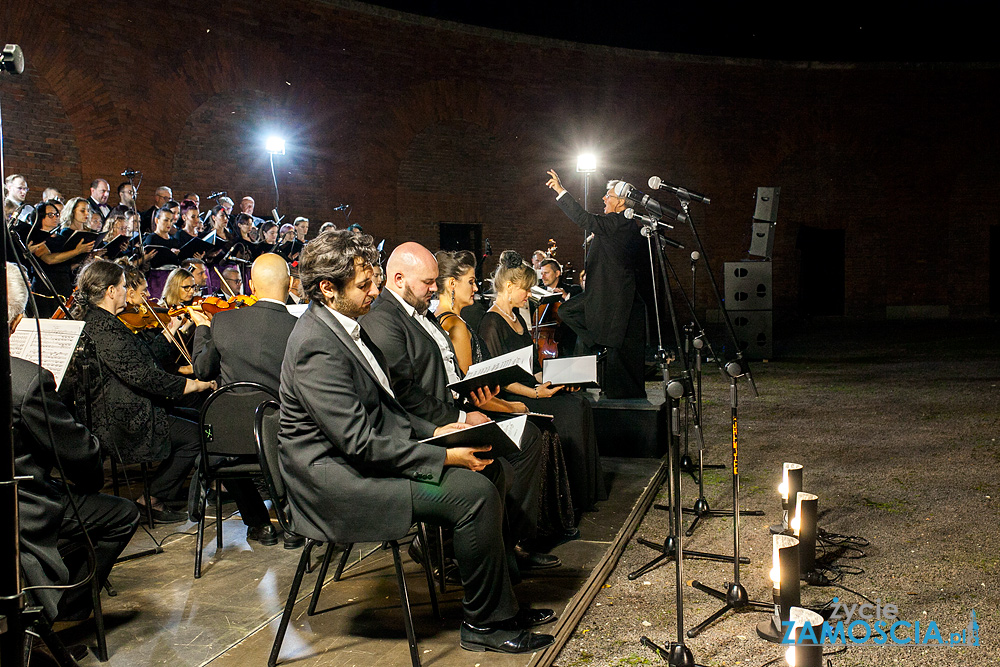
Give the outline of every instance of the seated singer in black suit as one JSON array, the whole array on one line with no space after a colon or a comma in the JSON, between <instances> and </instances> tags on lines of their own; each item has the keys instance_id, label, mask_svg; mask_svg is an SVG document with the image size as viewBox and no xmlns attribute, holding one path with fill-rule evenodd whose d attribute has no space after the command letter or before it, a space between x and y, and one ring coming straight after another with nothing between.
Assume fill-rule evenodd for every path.
<instances>
[{"instance_id":1,"label":"seated singer in black suit","mask_svg":"<svg viewBox=\"0 0 1000 667\"><path fill-rule=\"evenodd\" d=\"M53 375L36 364L11 356L12 434L16 475L24 477L18 486L18 508L20 532L20 558L24 577L29 585L63 585L82 582L88 572L83 530L70 504L69 493L73 494L80 512L80 518L95 548L97 581L105 582L115 561L128 544L138 526L139 508L129 500L99 493L104 481L99 442L72 415L57 395ZM91 587L84 585L71 590L39 589L28 594L41 605L48 620L76 620L87 617L92 610ZM13 332L23 315L28 295L28 288L17 266L7 262L9 332ZM57 466L56 455L66 477L63 481L53 478L52 472Z\"/></svg>"},{"instance_id":2,"label":"seated singer in black suit","mask_svg":"<svg viewBox=\"0 0 1000 667\"><path fill-rule=\"evenodd\" d=\"M310 298L310 307L299 319L287 343L280 384L279 464L287 485L294 531L316 540L346 542L382 541L389 535L403 537L414 521L427 521L454 528L454 548L464 588L461 646L474 651L531 652L553 643L553 636L529 632L530 627L553 620L552 610L520 609L513 593L503 532L503 504L499 490L505 487L506 463L500 459L492 462L476 457L477 448L461 447L444 449L417 440L464 426L458 423L440 427L406 412L398 403L387 378L384 357L355 320L366 313L379 291L371 278L378 254L369 235L331 230L307 244L298 263L303 290Z\"/></svg>"},{"instance_id":3,"label":"seated singer in black suit","mask_svg":"<svg viewBox=\"0 0 1000 667\"><path fill-rule=\"evenodd\" d=\"M589 214L563 187L556 172L550 169L547 186L557 193L556 203L570 219L587 233L595 235L585 262L588 287L584 293L560 305L559 316L577 335L577 354L593 354L603 347L607 347L607 359L602 381L602 394L611 399L645 398L644 371L646 332L645 304L636 288L636 267L642 267L640 255L644 241L637 224L623 216L627 201L614 190L621 181L610 181L604 198L605 208L603 214Z\"/></svg>"},{"instance_id":4,"label":"seated singer in black suit","mask_svg":"<svg viewBox=\"0 0 1000 667\"><path fill-rule=\"evenodd\" d=\"M258 383L278 394L281 366L287 340L297 320L284 305L290 282L288 263L277 254L267 253L257 258L251 267L250 290L258 299L252 306L221 312L213 317L199 310L191 310L190 315L196 325L193 349L193 372L199 380L210 381L220 377L223 385L241 381ZM243 521L247 527L247 537L264 545L277 544L277 532L271 523L268 511L255 485L249 480L230 480L225 485L235 499ZM285 536L285 548L295 548L302 545L302 541Z\"/></svg>"},{"instance_id":5,"label":"seated singer in black suit","mask_svg":"<svg viewBox=\"0 0 1000 667\"><path fill-rule=\"evenodd\" d=\"M461 378L450 338L429 311L430 301L437 289L438 266L434 255L420 244L409 242L400 245L391 253L386 266L386 287L372 305L370 313L361 318L361 326L385 355L389 365L389 377L398 401L408 412L438 425L457 421L475 425L490 419L477 410L464 411L447 385ZM521 441L521 451L508 459L515 471L507 511L515 538L526 543L536 535L543 467L540 430L527 423ZM543 569L560 565L559 559L551 554L525 552L519 548L516 553L519 567L523 569Z\"/></svg>"}]
</instances>

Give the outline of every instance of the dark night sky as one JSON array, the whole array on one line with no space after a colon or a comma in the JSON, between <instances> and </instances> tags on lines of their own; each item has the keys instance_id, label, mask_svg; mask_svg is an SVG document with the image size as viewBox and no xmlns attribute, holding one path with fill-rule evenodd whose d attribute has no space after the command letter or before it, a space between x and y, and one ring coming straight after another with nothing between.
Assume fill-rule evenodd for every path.
<instances>
[{"instance_id":1,"label":"dark night sky","mask_svg":"<svg viewBox=\"0 0 1000 667\"><path fill-rule=\"evenodd\" d=\"M986 17L985 5L965 2L913 2L890 7L880 1L827 3L802 1L795 3L668 2L621 0L598 4L579 0L493 3L473 0L381 0L369 3L425 16L504 30L582 42L675 53L746 58L856 62L1000 62L1000 40L996 21Z\"/></svg>"}]
</instances>

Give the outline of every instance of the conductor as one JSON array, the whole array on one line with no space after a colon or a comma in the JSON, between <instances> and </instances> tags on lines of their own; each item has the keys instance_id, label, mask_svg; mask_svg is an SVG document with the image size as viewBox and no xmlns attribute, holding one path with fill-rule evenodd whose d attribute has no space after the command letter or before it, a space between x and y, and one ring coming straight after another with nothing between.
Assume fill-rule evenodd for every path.
<instances>
[{"instance_id":1,"label":"conductor","mask_svg":"<svg viewBox=\"0 0 1000 667\"><path fill-rule=\"evenodd\" d=\"M562 185L556 172L549 169L547 186L557 193L556 203L570 219L587 233L594 236L585 264L588 286L586 291L561 305L559 312L561 320L577 334L576 354L594 354L606 348L607 356L602 388L604 395L612 399L646 398L643 378L646 331L644 302L636 289L635 269L643 243L638 226L623 215L627 201L614 192L619 180L608 181L603 214L588 213Z\"/></svg>"}]
</instances>

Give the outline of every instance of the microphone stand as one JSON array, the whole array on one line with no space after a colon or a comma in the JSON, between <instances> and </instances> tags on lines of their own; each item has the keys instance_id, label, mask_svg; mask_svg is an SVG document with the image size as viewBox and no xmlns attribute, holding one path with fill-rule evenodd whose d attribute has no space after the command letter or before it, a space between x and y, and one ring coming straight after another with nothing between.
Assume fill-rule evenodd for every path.
<instances>
[{"instance_id":1,"label":"microphone stand","mask_svg":"<svg viewBox=\"0 0 1000 667\"><path fill-rule=\"evenodd\" d=\"M668 487L668 497L675 510L670 522L669 535L660 545L638 538L639 543L659 551L660 555L642 568L628 575L629 579L633 580L666 559L673 558L675 565L676 616L677 620L677 642L671 642L666 649L659 647L646 637L641 638L642 645L651 648L672 667L697 667L692 652L684 645L683 626L683 560L684 556L714 560L728 560L728 557L684 550L680 528L682 520L680 508L681 480L679 461L679 399L691 393L690 375L686 358L680 354L683 371L680 379L670 380L667 370L667 355L663 345L663 338L653 252L653 237L655 237L657 252L660 263L661 279L674 332L674 338L679 350L681 339L680 332L665 266L665 257L662 238L656 232L656 226L662 224L654 219L653 224L643 226L642 234L646 237L651 270L653 274L653 292L657 331L657 361L660 368L665 400L669 401L671 426L668 436L668 475L671 481Z\"/></svg>"},{"instance_id":2,"label":"microphone stand","mask_svg":"<svg viewBox=\"0 0 1000 667\"><path fill-rule=\"evenodd\" d=\"M702 243L689 212L689 198L678 197L701 256L706 258L706 270L718 304L723 313L728 335L736 352L737 360L727 363L723 370L730 383L733 461L732 478L733 510L733 535L734 551L732 559L734 574L732 582L727 582L724 590L713 589L696 580L688 582L690 586L724 602L724 606L686 633L689 638L695 638L710 624L729 611L750 611L773 612L773 605L750 600L747 592L740 582L740 570L741 558L739 554L740 530L740 496L738 458L738 378L746 376L755 397L759 395L748 366L741 365L742 356L729 315L725 308Z\"/></svg>"}]
</instances>

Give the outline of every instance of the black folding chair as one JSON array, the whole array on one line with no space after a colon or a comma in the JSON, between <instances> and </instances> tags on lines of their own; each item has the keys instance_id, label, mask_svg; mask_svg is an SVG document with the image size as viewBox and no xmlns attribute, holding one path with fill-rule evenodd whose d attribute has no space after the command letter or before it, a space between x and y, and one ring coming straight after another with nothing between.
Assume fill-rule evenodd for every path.
<instances>
[{"instance_id":1,"label":"black folding chair","mask_svg":"<svg viewBox=\"0 0 1000 667\"><path fill-rule=\"evenodd\" d=\"M262 474L255 445L254 426L255 409L264 401L277 399L274 393L264 385L248 382L237 382L224 385L211 394L205 401L200 412L199 421L201 449L199 471L203 488L207 489L216 484L216 497L217 553L222 547L222 535L223 527L220 483L228 480L261 478ZM207 493L200 494L200 517L198 522L194 577L200 579L206 517Z\"/></svg>"},{"instance_id":2,"label":"black folding chair","mask_svg":"<svg viewBox=\"0 0 1000 667\"><path fill-rule=\"evenodd\" d=\"M285 486L278 465L278 403L272 400L264 402L257 408L254 427L254 434L261 468L271 496L276 514L283 530L294 536L291 526ZM268 667L275 667L299 589L313 548L323 543L317 540L306 539L280 621L268 662ZM392 551L412 666L420 667L420 661L398 542L393 539L384 542ZM319 596L334 549L335 536L327 536L327 550L318 575L308 613L314 614ZM438 615L436 591L430 567L425 564L425 572L434 615ZM353 545L348 543L334 580L338 579ZM421 523L420 527L426 545L426 529Z\"/></svg>"}]
</instances>

